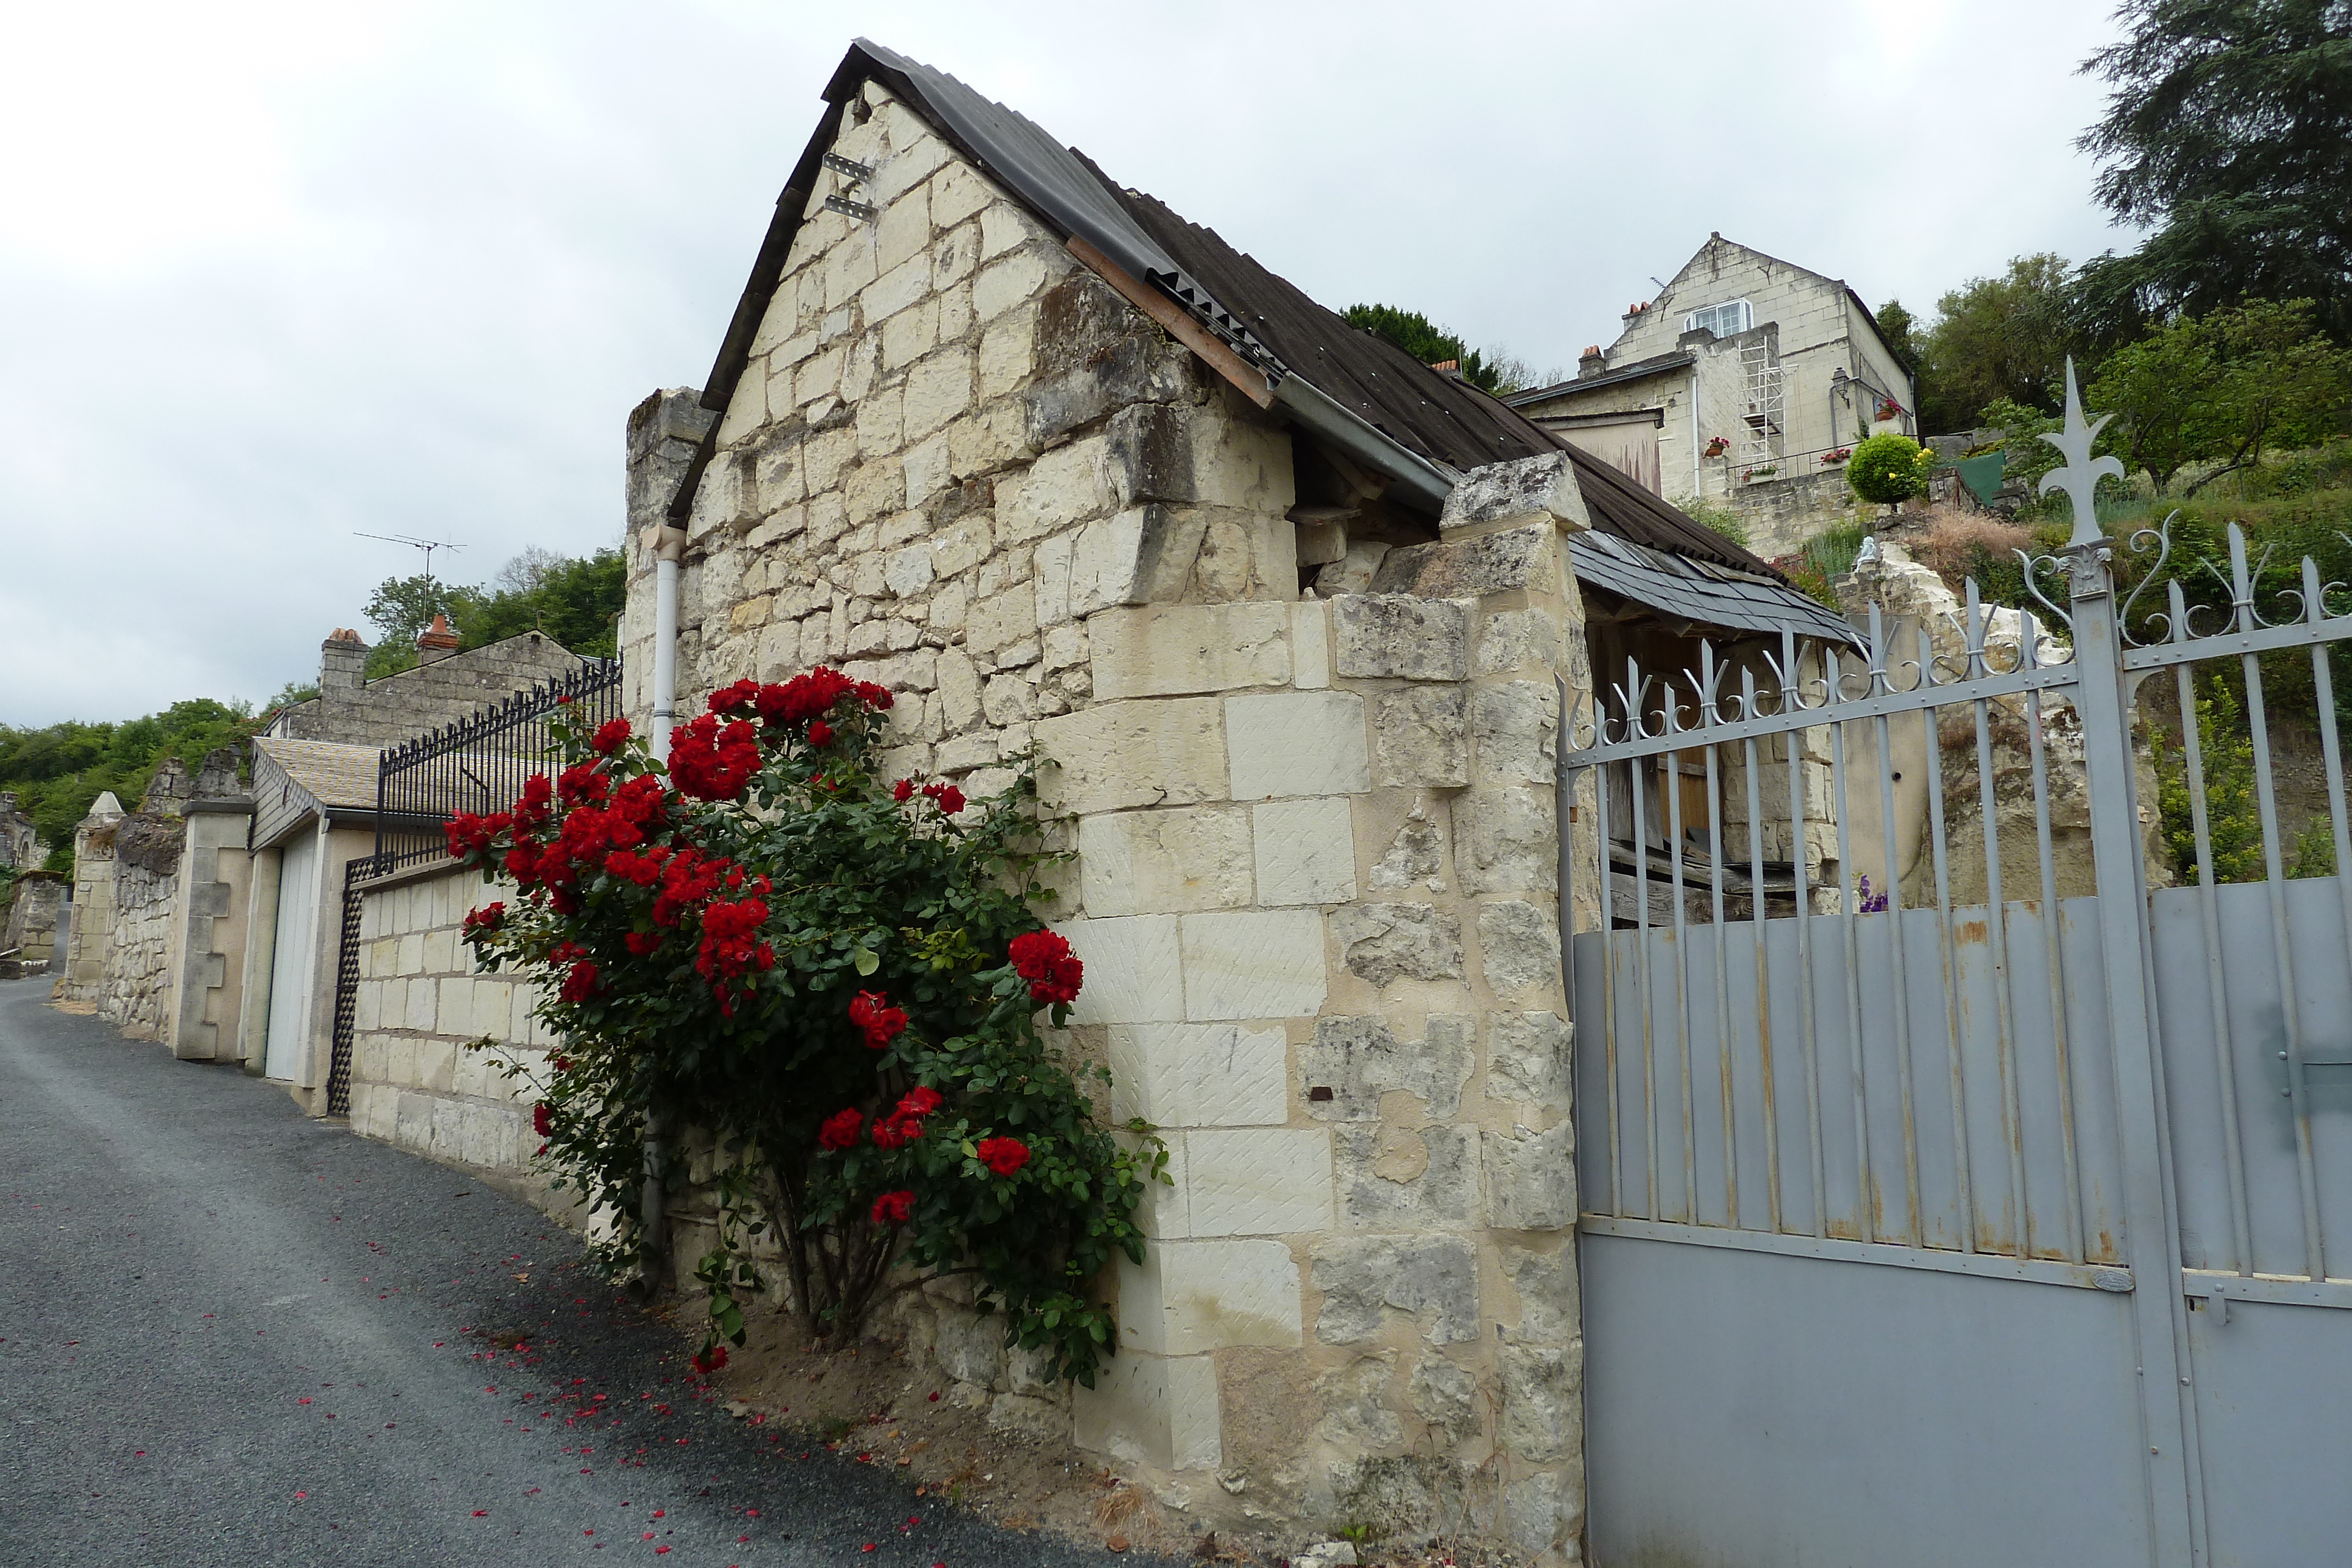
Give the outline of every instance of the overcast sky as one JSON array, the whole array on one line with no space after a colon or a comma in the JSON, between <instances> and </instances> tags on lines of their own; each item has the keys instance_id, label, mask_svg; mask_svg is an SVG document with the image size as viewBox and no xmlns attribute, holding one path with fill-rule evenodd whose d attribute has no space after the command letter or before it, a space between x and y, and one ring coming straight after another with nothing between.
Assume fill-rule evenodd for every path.
<instances>
[{"instance_id":1,"label":"overcast sky","mask_svg":"<svg viewBox=\"0 0 2352 1568\"><path fill-rule=\"evenodd\" d=\"M860 33L962 78L1336 307L1370 298L1408 306L1543 368L1569 366L1715 231L1924 312L1944 290L2037 249L2079 257L2123 243L2089 204L2093 167L2071 144L2102 100L2074 65L2114 32L2101 0L1822 0L1804 7L1737 0L1143 6L947 3L236 4L166 5L11 6L0 101L0 724L127 718L191 696L263 698L316 673L320 638L361 619L372 584L417 570L415 552L354 534L408 534L463 543L436 574L478 582L529 544L580 555L619 538L625 414L654 386L702 383L784 177L815 123L824 80Z\"/></svg>"}]
</instances>

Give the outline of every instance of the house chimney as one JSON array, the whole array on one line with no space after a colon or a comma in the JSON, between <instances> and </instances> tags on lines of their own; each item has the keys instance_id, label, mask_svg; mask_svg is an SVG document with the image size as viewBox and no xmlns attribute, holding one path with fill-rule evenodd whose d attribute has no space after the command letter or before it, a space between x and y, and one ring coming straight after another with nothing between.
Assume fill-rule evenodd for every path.
<instances>
[{"instance_id":1,"label":"house chimney","mask_svg":"<svg viewBox=\"0 0 2352 1568\"><path fill-rule=\"evenodd\" d=\"M430 626L419 634L416 640L417 657L420 665L444 659L457 652L461 645L461 639L451 628L445 614L436 613Z\"/></svg>"},{"instance_id":2,"label":"house chimney","mask_svg":"<svg viewBox=\"0 0 2352 1568\"><path fill-rule=\"evenodd\" d=\"M1579 361L1579 379L1590 379L1601 375L1605 368L1605 358L1598 345L1591 345L1585 349Z\"/></svg>"},{"instance_id":3,"label":"house chimney","mask_svg":"<svg viewBox=\"0 0 2352 1568\"><path fill-rule=\"evenodd\" d=\"M356 692L364 685L366 663L370 650L353 629L335 629L321 644L322 655L318 686L322 696L333 693Z\"/></svg>"}]
</instances>

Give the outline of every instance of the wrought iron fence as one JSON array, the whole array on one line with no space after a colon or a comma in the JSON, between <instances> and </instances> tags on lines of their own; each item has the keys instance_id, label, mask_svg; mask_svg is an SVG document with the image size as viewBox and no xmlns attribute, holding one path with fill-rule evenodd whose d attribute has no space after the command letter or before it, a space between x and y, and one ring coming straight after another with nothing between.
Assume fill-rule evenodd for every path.
<instances>
[{"instance_id":1,"label":"wrought iron fence","mask_svg":"<svg viewBox=\"0 0 2352 1568\"><path fill-rule=\"evenodd\" d=\"M549 722L566 705L593 725L620 715L622 664L617 661L590 661L576 672L558 677L383 752L380 767L373 874L383 874L446 853L445 824L457 812L490 812L512 803L531 774L546 770L554 749Z\"/></svg>"},{"instance_id":2,"label":"wrought iron fence","mask_svg":"<svg viewBox=\"0 0 2352 1568\"><path fill-rule=\"evenodd\" d=\"M457 812L497 810L516 800L530 774L547 770L555 750L549 723L566 706L593 726L620 715L622 664L598 660L381 753L374 852L347 863L343 886L329 1085L329 1114L348 1116L355 1029L362 904L365 883L446 855L446 824Z\"/></svg>"}]
</instances>

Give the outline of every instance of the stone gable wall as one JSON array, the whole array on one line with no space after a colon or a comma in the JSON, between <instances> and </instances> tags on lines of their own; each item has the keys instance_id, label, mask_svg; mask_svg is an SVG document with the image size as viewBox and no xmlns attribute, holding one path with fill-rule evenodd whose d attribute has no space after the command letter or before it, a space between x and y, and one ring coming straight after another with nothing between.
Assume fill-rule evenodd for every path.
<instances>
[{"instance_id":1,"label":"stone gable wall","mask_svg":"<svg viewBox=\"0 0 2352 1568\"><path fill-rule=\"evenodd\" d=\"M812 200L694 500L680 580L679 717L719 685L831 663L896 691L888 771L950 775L985 792L1002 756L1034 740L1053 761L1040 784L1053 828L1080 852L1052 916L1087 964L1067 1048L1115 1067L1114 1109L1163 1128L1174 1182L1149 1198L1150 1260L1118 1271L1121 1349L1092 1392L1042 1387L949 1283L905 1297L892 1332L1005 1427L1060 1434L1146 1475L1196 1516L1425 1528L1462 1514L1559 1562L1575 1553L1582 1498L1566 1011L1559 960L1553 760L1559 677L1584 684L1580 606L1559 536L1586 522L1566 463L1501 486L1463 486L1441 541L1389 551L1370 594L1300 598L1288 432L1216 379L900 107L870 84L836 149L875 173L849 193L878 214L856 224ZM634 538L625 661L632 712L650 708L653 556ZM691 1192L677 1195L681 1259L703 1220Z\"/></svg>"},{"instance_id":2,"label":"stone gable wall","mask_svg":"<svg viewBox=\"0 0 2352 1568\"><path fill-rule=\"evenodd\" d=\"M97 998L97 1014L132 1039L163 1039L171 1019L174 984L170 951L185 821L178 815L143 808L121 821L114 833L113 930L105 946Z\"/></svg>"}]
</instances>

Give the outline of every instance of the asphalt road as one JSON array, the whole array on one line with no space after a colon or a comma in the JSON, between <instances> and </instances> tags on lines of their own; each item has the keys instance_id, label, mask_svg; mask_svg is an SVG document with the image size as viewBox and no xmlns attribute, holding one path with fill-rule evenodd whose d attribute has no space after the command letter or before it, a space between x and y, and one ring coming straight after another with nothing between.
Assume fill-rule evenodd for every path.
<instances>
[{"instance_id":1,"label":"asphalt road","mask_svg":"<svg viewBox=\"0 0 2352 1568\"><path fill-rule=\"evenodd\" d=\"M230 1069L176 1062L157 1044L124 1040L100 1020L49 1010L47 978L0 983L0 1563L171 1568L396 1564L926 1565L1105 1563L1123 1560L990 1527L796 1435L733 1419L694 1391L680 1341L585 1269L574 1238L531 1208L439 1166L304 1116L283 1092ZM488 1351L488 1334L527 1333L527 1353Z\"/></svg>"}]
</instances>

